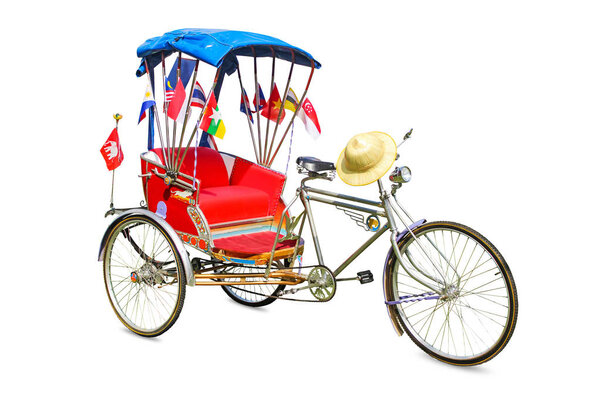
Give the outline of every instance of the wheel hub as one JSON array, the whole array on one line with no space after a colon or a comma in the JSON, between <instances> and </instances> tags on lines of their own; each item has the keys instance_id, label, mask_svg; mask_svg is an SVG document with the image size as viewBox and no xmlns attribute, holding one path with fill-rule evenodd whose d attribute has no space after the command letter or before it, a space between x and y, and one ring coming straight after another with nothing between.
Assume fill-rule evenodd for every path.
<instances>
[{"instance_id":1,"label":"wheel hub","mask_svg":"<svg viewBox=\"0 0 600 400\"><path fill-rule=\"evenodd\" d=\"M455 285L454 286L453 284L448 286L443 290L442 295L443 293L442 299L445 300L453 300L459 297L460 293L460 292L459 288Z\"/></svg>"},{"instance_id":2,"label":"wheel hub","mask_svg":"<svg viewBox=\"0 0 600 400\"><path fill-rule=\"evenodd\" d=\"M163 282L162 276L160 272L153 264L149 263L145 263L137 272L131 272L131 281L139 283L143 282L152 285ZM135 280L133 279L135 274Z\"/></svg>"}]
</instances>

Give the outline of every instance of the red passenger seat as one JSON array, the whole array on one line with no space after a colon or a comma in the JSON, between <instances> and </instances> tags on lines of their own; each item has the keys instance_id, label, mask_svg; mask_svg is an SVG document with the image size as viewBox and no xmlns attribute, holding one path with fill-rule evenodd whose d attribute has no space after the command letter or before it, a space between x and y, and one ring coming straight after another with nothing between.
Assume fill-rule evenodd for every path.
<instances>
[{"instance_id":1,"label":"red passenger seat","mask_svg":"<svg viewBox=\"0 0 600 400\"><path fill-rule=\"evenodd\" d=\"M285 178L283 174L240 158L220 153L212 149L203 147L195 148L191 147L187 153L181 167L181 173L196 177L200 183L197 198L199 208L203 213L209 225L239 221L270 216L274 216L278 205ZM156 154L163 164L162 149L153 149L152 152ZM144 161L141 168L144 169ZM151 208L155 205L149 204Z\"/></svg>"}]
</instances>

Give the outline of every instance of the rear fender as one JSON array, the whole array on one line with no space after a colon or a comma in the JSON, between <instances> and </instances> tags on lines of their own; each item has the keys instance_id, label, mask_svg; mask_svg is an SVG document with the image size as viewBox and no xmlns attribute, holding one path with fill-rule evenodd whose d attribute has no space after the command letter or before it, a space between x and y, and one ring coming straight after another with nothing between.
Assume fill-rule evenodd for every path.
<instances>
[{"instance_id":1,"label":"rear fender","mask_svg":"<svg viewBox=\"0 0 600 400\"><path fill-rule=\"evenodd\" d=\"M388 283L386 278L389 268L392 268L391 263L394 257L394 250L391 246L385 261L383 273L383 283L384 297L386 302L394 300L388 295L389 291L387 285ZM399 321L400 317L396 305L386 305L389 317L397 333L401 336L404 332ZM408 229L406 229L396 236L396 242L398 243L410 234ZM427 220L422 219L415 222L409 226L411 231L424 224Z\"/></svg>"},{"instance_id":2,"label":"rear fender","mask_svg":"<svg viewBox=\"0 0 600 400\"><path fill-rule=\"evenodd\" d=\"M193 270L186 250L180 238L172 227L163 219L158 216L154 213L142 208L128 210L114 219L105 232L101 241L98 257L98 261L102 261L104 257L106 247L110 233L117 224L127 217L134 215L142 215L149 218L163 229L168 234L174 245L182 261L188 286L195 286L195 279Z\"/></svg>"}]
</instances>

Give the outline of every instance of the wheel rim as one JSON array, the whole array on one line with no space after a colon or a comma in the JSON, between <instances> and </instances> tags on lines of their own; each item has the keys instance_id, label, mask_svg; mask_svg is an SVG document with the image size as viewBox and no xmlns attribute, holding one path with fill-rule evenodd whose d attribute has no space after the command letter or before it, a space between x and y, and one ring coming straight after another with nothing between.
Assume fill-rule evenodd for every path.
<instances>
[{"instance_id":1,"label":"wheel rim","mask_svg":"<svg viewBox=\"0 0 600 400\"><path fill-rule=\"evenodd\" d=\"M153 334L161 331L172 322L180 303L180 286L182 282L180 261L174 250L174 245L160 228L146 221L138 219L129 219L118 225L111 234L107 244L104 268L106 286L112 306L121 320L129 329L142 334Z\"/></svg>"},{"instance_id":2,"label":"wheel rim","mask_svg":"<svg viewBox=\"0 0 600 400\"><path fill-rule=\"evenodd\" d=\"M397 300L404 296L414 296L410 300L397 305L400 317L414 338L429 351L443 357L453 360L471 360L486 356L501 345L509 328L512 309L507 280L505 273L493 251L478 240L458 230L449 228L431 228L417 233L421 247L411 237L400 249L404 265L410 265L411 260L421 267L429 265L427 272L441 279L443 283L435 285L442 294L433 296L430 289L410 277L397 261L394 267L393 286L393 294ZM431 300L420 300L427 296ZM437 267L431 266L433 260ZM416 270L408 270L414 274Z\"/></svg>"}]
</instances>

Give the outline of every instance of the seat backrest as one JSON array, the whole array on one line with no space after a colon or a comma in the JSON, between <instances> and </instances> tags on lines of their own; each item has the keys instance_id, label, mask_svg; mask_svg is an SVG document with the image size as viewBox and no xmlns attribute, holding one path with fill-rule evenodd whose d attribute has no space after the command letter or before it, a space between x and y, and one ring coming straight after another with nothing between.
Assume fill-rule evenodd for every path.
<instances>
[{"instance_id":1,"label":"seat backrest","mask_svg":"<svg viewBox=\"0 0 600 400\"><path fill-rule=\"evenodd\" d=\"M181 166L181 172L194 177L194 164L196 164L196 170L195 177L200 180L200 187L204 188L221 186L225 186L229 185L229 175L223 159L218 151L205 147L190 147ZM161 147L150 150L156 154L164 164ZM185 149L181 149L180 155L184 153Z\"/></svg>"}]
</instances>

